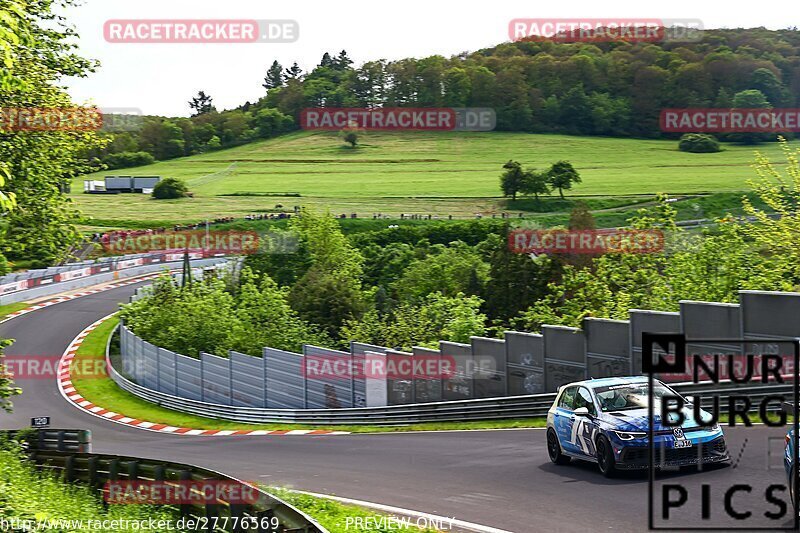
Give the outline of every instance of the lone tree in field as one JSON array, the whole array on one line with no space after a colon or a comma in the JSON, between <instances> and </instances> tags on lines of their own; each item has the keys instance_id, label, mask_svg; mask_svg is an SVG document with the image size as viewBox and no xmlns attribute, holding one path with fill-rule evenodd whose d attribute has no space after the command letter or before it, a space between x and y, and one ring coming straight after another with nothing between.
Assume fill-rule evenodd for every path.
<instances>
[{"instance_id":1,"label":"lone tree in field","mask_svg":"<svg viewBox=\"0 0 800 533\"><path fill-rule=\"evenodd\" d=\"M199 91L197 96L192 98L192 100L188 102L191 109L195 110L194 116L197 116L214 111L216 111L212 103L213 101L212 97L208 95L203 91Z\"/></svg>"},{"instance_id":2,"label":"lone tree in field","mask_svg":"<svg viewBox=\"0 0 800 533\"><path fill-rule=\"evenodd\" d=\"M342 129L339 133L343 141L350 144L351 148L355 148L357 144L358 140L358 128L351 126Z\"/></svg>"},{"instance_id":3,"label":"lone tree in field","mask_svg":"<svg viewBox=\"0 0 800 533\"><path fill-rule=\"evenodd\" d=\"M154 187L152 194L153 198L158 199L174 199L181 198L187 195L188 190L184 182L176 178L169 177L162 180Z\"/></svg>"},{"instance_id":4,"label":"lone tree in field","mask_svg":"<svg viewBox=\"0 0 800 533\"><path fill-rule=\"evenodd\" d=\"M533 194L535 198L538 202L540 194L550 194L551 188L546 173L533 170L528 170L524 173L522 187L520 192L527 195Z\"/></svg>"},{"instance_id":5,"label":"lone tree in field","mask_svg":"<svg viewBox=\"0 0 800 533\"><path fill-rule=\"evenodd\" d=\"M563 190L570 190L573 184L582 182L579 174L569 162L564 160L554 163L546 173L548 178L549 184L554 188L558 189L561 198L564 199Z\"/></svg>"},{"instance_id":6,"label":"lone tree in field","mask_svg":"<svg viewBox=\"0 0 800 533\"><path fill-rule=\"evenodd\" d=\"M510 160L502 166L505 170L500 178L502 194L506 197L511 197L513 201L515 201L518 193L523 191L525 180L525 174L519 162Z\"/></svg>"}]
</instances>

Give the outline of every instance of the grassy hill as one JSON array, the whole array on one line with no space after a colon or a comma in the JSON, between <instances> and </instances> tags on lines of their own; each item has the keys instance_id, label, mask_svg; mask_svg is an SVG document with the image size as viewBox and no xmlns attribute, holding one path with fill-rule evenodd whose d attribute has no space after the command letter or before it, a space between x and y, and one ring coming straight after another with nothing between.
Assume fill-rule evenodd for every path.
<instances>
[{"instance_id":1,"label":"grassy hill","mask_svg":"<svg viewBox=\"0 0 800 533\"><path fill-rule=\"evenodd\" d=\"M775 143L752 146L726 145L723 152L712 154L691 154L678 151L676 141L492 132L368 132L355 150L344 145L334 132L301 132L266 141L136 168L102 172L74 180L72 196L84 213L106 223L130 221L194 221L209 217L271 211L277 204L288 210L295 205L324 205L336 212L355 212L364 217L379 212L397 215L401 212L460 216L522 209L531 202L508 206L499 196L499 176L502 164L511 158L540 169L562 158L571 161L581 174L584 182L568 194L572 197L584 196L625 198L662 192L681 194L746 190L746 180L754 176L751 165L756 148L779 161L779 149ZM176 201L154 201L143 195L82 195L84 178L102 179L105 175L156 175L184 178L196 198Z\"/></svg>"}]
</instances>

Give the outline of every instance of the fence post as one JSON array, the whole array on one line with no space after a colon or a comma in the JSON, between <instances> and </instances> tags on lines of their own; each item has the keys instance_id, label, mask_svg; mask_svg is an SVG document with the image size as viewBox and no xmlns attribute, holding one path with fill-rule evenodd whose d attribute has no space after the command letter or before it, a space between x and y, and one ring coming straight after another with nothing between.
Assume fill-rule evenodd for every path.
<instances>
[{"instance_id":1,"label":"fence post","mask_svg":"<svg viewBox=\"0 0 800 533\"><path fill-rule=\"evenodd\" d=\"M120 460L115 458L109 462L108 471L108 477L109 481L114 481L118 480L119 476L119 472Z\"/></svg>"},{"instance_id":2,"label":"fence post","mask_svg":"<svg viewBox=\"0 0 800 533\"><path fill-rule=\"evenodd\" d=\"M187 503L182 503L178 505L181 518L190 516L191 505ZM191 471L187 470L181 470L178 474L179 481L182 482L188 481L192 479L192 475Z\"/></svg>"},{"instance_id":3,"label":"fence post","mask_svg":"<svg viewBox=\"0 0 800 533\"><path fill-rule=\"evenodd\" d=\"M88 474L89 482L90 486L95 487L98 485L98 473L97 469L98 461L98 457L94 456L88 458Z\"/></svg>"},{"instance_id":4,"label":"fence post","mask_svg":"<svg viewBox=\"0 0 800 533\"><path fill-rule=\"evenodd\" d=\"M273 509L268 509L260 513L257 513L258 522L257 531L260 533L274 533L278 531L277 527L273 527L273 520L275 516ZM265 517L266 521L267 527L263 527Z\"/></svg>"},{"instance_id":5,"label":"fence post","mask_svg":"<svg viewBox=\"0 0 800 533\"><path fill-rule=\"evenodd\" d=\"M247 530L242 522L242 519L244 515L244 511L246 506L242 504L229 503L230 516L235 526L233 529L232 533L246 532Z\"/></svg>"},{"instance_id":6,"label":"fence post","mask_svg":"<svg viewBox=\"0 0 800 533\"><path fill-rule=\"evenodd\" d=\"M65 458L65 465L64 469L65 477L66 481L71 482L74 480L74 456L70 455Z\"/></svg>"},{"instance_id":7,"label":"fence post","mask_svg":"<svg viewBox=\"0 0 800 533\"><path fill-rule=\"evenodd\" d=\"M128 479L130 480L134 480L138 479L138 461L131 461L129 462L128 463Z\"/></svg>"}]
</instances>

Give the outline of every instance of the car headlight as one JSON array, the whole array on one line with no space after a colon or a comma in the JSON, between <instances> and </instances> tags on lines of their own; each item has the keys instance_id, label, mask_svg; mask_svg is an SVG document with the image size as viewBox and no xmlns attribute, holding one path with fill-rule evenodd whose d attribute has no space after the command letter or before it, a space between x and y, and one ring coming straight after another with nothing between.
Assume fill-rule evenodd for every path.
<instances>
[{"instance_id":1,"label":"car headlight","mask_svg":"<svg viewBox=\"0 0 800 533\"><path fill-rule=\"evenodd\" d=\"M611 430L620 440L627 441L644 438L647 436L647 432L631 432L621 431Z\"/></svg>"}]
</instances>

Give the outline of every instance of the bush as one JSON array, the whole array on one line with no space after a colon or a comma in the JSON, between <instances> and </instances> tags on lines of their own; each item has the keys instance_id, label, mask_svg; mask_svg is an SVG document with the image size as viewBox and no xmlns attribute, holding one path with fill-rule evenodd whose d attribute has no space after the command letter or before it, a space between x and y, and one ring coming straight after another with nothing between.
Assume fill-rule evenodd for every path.
<instances>
[{"instance_id":1,"label":"bush","mask_svg":"<svg viewBox=\"0 0 800 533\"><path fill-rule=\"evenodd\" d=\"M165 178L158 183L154 188L152 195L155 199L174 199L183 197L187 195L188 190L184 182L176 178Z\"/></svg>"},{"instance_id":2,"label":"bush","mask_svg":"<svg viewBox=\"0 0 800 533\"><path fill-rule=\"evenodd\" d=\"M679 143L679 150L681 151L695 153L709 153L720 152L721 148L719 142L714 136L706 134L691 133L681 136Z\"/></svg>"},{"instance_id":3,"label":"bush","mask_svg":"<svg viewBox=\"0 0 800 533\"><path fill-rule=\"evenodd\" d=\"M107 155L102 160L111 170L116 169L140 166L152 164L155 162L155 159L150 153L142 151L137 152L121 152Z\"/></svg>"}]
</instances>

